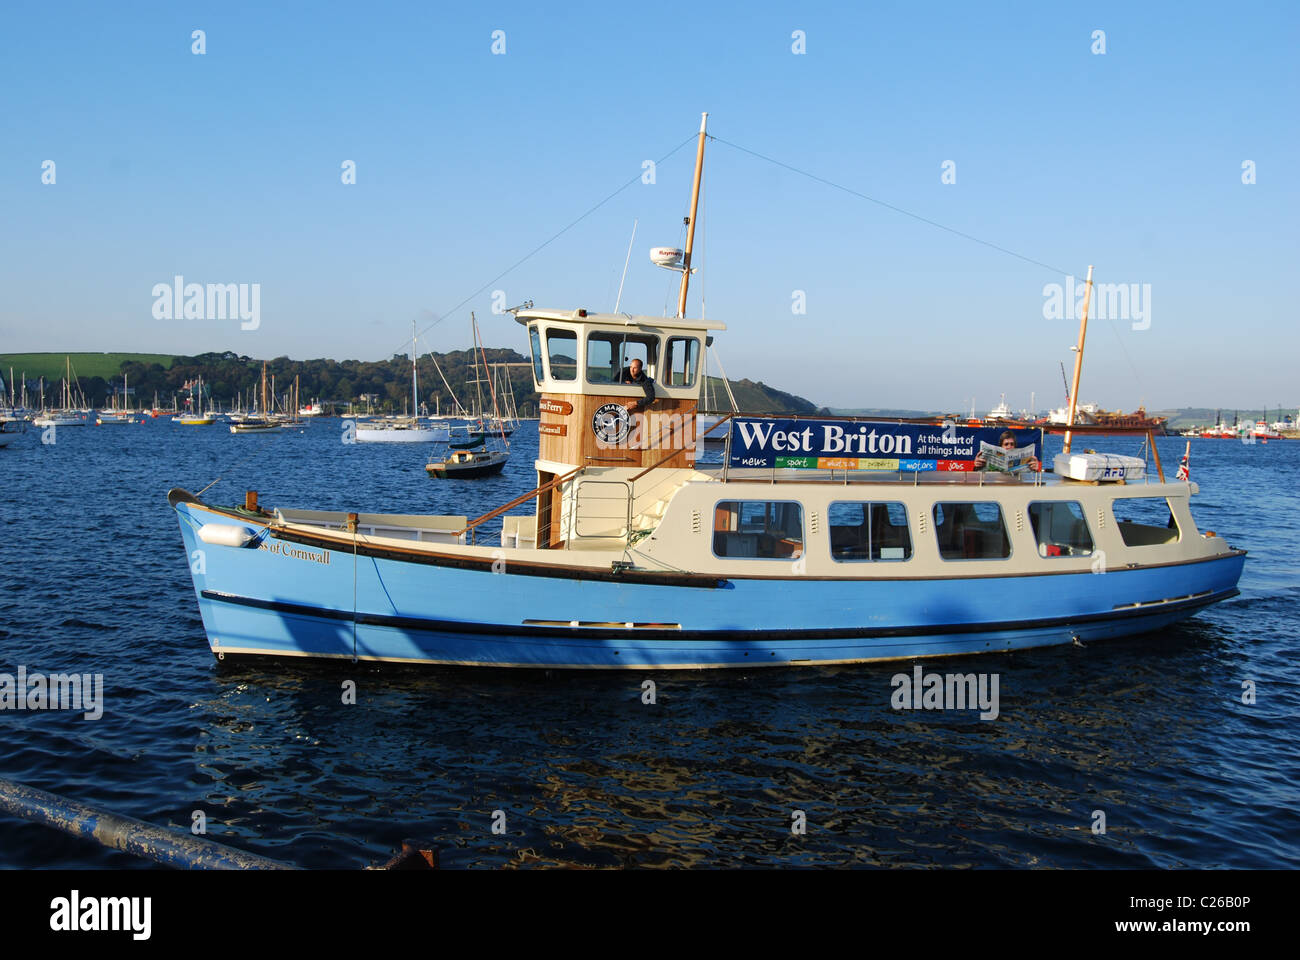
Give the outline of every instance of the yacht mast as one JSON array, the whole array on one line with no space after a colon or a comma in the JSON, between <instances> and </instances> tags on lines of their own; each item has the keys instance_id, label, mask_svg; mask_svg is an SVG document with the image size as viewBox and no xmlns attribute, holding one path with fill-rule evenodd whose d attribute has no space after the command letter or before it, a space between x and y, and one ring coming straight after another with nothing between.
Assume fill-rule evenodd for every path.
<instances>
[{"instance_id":1,"label":"yacht mast","mask_svg":"<svg viewBox=\"0 0 1300 960\"><path fill-rule=\"evenodd\" d=\"M418 402L418 378L416 362L417 351L416 342L416 324L412 320L412 379L413 385L412 408L412 416L418 422L419 413Z\"/></svg>"},{"instance_id":2,"label":"yacht mast","mask_svg":"<svg viewBox=\"0 0 1300 960\"><path fill-rule=\"evenodd\" d=\"M488 364L474 316L472 311L471 316L475 344L482 359L485 374L489 374L487 380L492 401L492 419L484 427L484 438L494 420L501 434L502 441L505 442L504 422L498 405L494 382L489 372Z\"/></svg>"},{"instance_id":3,"label":"yacht mast","mask_svg":"<svg viewBox=\"0 0 1300 960\"><path fill-rule=\"evenodd\" d=\"M478 350L471 350L474 357L474 380L476 395L475 416L482 421L484 417L480 385L481 380L478 368L479 361ZM475 313L471 311L472 337L476 348L478 344L478 336Z\"/></svg>"},{"instance_id":4,"label":"yacht mast","mask_svg":"<svg viewBox=\"0 0 1300 960\"><path fill-rule=\"evenodd\" d=\"M1067 430L1064 435L1063 451L1067 456L1071 451L1071 429L1075 422L1085 339L1092 284L1093 266L1089 265L1078 339L1075 349L1076 353L1072 384L1067 415Z\"/></svg>"},{"instance_id":5,"label":"yacht mast","mask_svg":"<svg viewBox=\"0 0 1300 960\"><path fill-rule=\"evenodd\" d=\"M699 196L701 183L706 135L707 111L702 116L697 148L697 153L692 192L690 215L687 221L687 234L682 266L682 277L679 295L677 318L684 318L691 265L691 261L696 223Z\"/></svg>"}]
</instances>

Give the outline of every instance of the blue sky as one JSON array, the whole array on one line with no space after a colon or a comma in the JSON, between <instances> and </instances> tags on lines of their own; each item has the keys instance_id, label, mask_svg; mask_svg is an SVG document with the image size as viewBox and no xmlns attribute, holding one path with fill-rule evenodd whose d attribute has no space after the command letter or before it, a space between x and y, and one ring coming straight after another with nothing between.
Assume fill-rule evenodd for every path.
<instances>
[{"instance_id":1,"label":"blue sky","mask_svg":"<svg viewBox=\"0 0 1300 960\"><path fill-rule=\"evenodd\" d=\"M492 294L564 308L612 309L634 218L639 220L622 309L657 315L672 307L674 276L648 264L649 246L680 243L694 144L659 165L654 185L636 182L488 289L471 294L693 134L705 109L715 136L1040 262L1038 266L852 196L713 140L709 145L690 312L729 324L716 342L729 375L753 377L827 405L988 409L1004 392L1013 408L1060 406L1076 321L1044 318L1044 287L1095 263L1098 281L1150 285L1149 328L1134 330L1129 318L1092 323L1081 398L1112 408L1300 404L1291 280L1300 250L1297 172L1300 5L1008 4L737 5L127 4L6 3L0 14L0 351L119 350L377 359L405 351L412 319L423 328L469 298L428 332L421 349L465 348L473 308L488 344L527 349L519 326L491 312ZM152 288L179 273L189 282L261 284L261 325L154 319ZM343 161L356 162L356 184L340 183ZM205 30L206 53L191 53L194 29ZM492 54L493 30L505 31L505 55ZM41 183L43 161L55 161L56 183ZM793 31L805 32L806 54L792 53ZM1242 162L1255 163L1256 183L1242 184ZM1105 30L1106 53L1094 54L1093 30ZM807 313L791 312L795 290L805 292ZM944 162L955 164L956 183L941 183Z\"/></svg>"}]
</instances>

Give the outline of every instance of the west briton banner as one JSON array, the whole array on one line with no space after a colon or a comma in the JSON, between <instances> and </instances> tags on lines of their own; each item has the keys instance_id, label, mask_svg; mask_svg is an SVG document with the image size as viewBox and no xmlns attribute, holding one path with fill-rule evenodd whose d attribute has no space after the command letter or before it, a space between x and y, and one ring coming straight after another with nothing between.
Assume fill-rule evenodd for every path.
<instances>
[{"instance_id":1,"label":"west briton banner","mask_svg":"<svg viewBox=\"0 0 1300 960\"><path fill-rule=\"evenodd\" d=\"M997 445L1005 429L997 427L972 428L960 425L924 425L881 422L786 419L754 419L738 417L731 422L730 467L740 467L904 471L971 471L982 442ZM1032 429L1013 430L1017 447L1034 446L1034 455L1041 459L1040 431Z\"/></svg>"}]
</instances>

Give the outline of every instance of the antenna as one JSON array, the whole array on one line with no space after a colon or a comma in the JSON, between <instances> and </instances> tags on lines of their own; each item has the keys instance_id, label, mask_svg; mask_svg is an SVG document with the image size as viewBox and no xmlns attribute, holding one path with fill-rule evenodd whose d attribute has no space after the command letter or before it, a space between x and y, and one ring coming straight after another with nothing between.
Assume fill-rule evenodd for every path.
<instances>
[{"instance_id":1,"label":"antenna","mask_svg":"<svg viewBox=\"0 0 1300 960\"><path fill-rule=\"evenodd\" d=\"M637 228L638 220L634 219L634 223L630 240L624 268L618 291L616 302L613 312L618 314L625 280Z\"/></svg>"}]
</instances>

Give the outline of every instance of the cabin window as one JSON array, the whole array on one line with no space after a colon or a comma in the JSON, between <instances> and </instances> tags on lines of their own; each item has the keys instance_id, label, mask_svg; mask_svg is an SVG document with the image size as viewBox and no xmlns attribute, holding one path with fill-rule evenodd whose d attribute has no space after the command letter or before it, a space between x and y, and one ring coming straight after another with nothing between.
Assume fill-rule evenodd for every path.
<instances>
[{"instance_id":1,"label":"cabin window","mask_svg":"<svg viewBox=\"0 0 1300 960\"><path fill-rule=\"evenodd\" d=\"M694 387L700 349L699 341L695 338L673 337L667 341L665 363L666 385L672 387Z\"/></svg>"},{"instance_id":2,"label":"cabin window","mask_svg":"<svg viewBox=\"0 0 1300 960\"><path fill-rule=\"evenodd\" d=\"M1078 502L1055 501L1032 503L1028 506L1028 515L1038 546L1039 556L1046 557L1090 556L1093 550L1093 543L1082 507Z\"/></svg>"},{"instance_id":3,"label":"cabin window","mask_svg":"<svg viewBox=\"0 0 1300 960\"><path fill-rule=\"evenodd\" d=\"M1002 559L1010 556L1010 543L1000 507L994 502L982 501L978 502L942 502L935 505L933 511L934 524L941 557L945 560L986 559Z\"/></svg>"},{"instance_id":4,"label":"cabin window","mask_svg":"<svg viewBox=\"0 0 1300 960\"><path fill-rule=\"evenodd\" d=\"M1142 546L1172 543L1179 540L1180 532L1170 504L1166 498L1136 497L1113 499L1112 510L1125 546Z\"/></svg>"},{"instance_id":5,"label":"cabin window","mask_svg":"<svg viewBox=\"0 0 1300 960\"><path fill-rule=\"evenodd\" d=\"M714 539L714 553L720 557L794 560L803 555L802 507L798 502L768 501L722 501L715 506Z\"/></svg>"},{"instance_id":6,"label":"cabin window","mask_svg":"<svg viewBox=\"0 0 1300 960\"><path fill-rule=\"evenodd\" d=\"M639 334L626 334L619 332L593 332L587 336L587 382L595 384L608 384L621 382L623 369L629 366L632 359L640 359L644 374L653 378L658 349L658 337Z\"/></svg>"},{"instance_id":7,"label":"cabin window","mask_svg":"<svg viewBox=\"0 0 1300 960\"><path fill-rule=\"evenodd\" d=\"M903 503L889 502L840 501L831 503L828 513L832 558L837 561L894 561L911 559L912 547L905 509Z\"/></svg>"},{"instance_id":8,"label":"cabin window","mask_svg":"<svg viewBox=\"0 0 1300 960\"><path fill-rule=\"evenodd\" d=\"M547 329L547 350L550 375L553 380L562 381L572 381L577 379L577 357L578 353L576 332L562 329Z\"/></svg>"},{"instance_id":9,"label":"cabin window","mask_svg":"<svg viewBox=\"0 0 1300 960\"><path fill-rule=\"evenodd\" d=\"M535 385L540 389L545 378L543 367L542 351L538 327L534 324L529 326L530 341Z\"/></svg>"}]
</instances>

